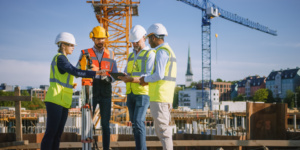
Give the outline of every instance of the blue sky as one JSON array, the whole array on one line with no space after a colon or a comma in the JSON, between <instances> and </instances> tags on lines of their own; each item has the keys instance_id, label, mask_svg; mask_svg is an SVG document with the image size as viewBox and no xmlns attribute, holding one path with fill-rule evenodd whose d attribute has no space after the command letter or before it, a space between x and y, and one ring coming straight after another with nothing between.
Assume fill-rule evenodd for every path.
<instances>
[{"instance_id":1,"label":"blue sky","mask_svg":"<svg viewBox=\"0 0 300 150\"><path fill-rule=\"evenodd\" d=\"M89 33L93 27L99 25L95 17L91 4L87 4L85 0L43 1L33 0L27 1L18 0L14 1L0 1L0 83L6 83L10 85L20 85L23 89L27 86L32 86L36 87L42 84L49 84L50 61L57 52L57 48L54 42L56 35L61 32L70 32L75 36L77 45L72 55L67 57L74 66L77 62L79 55L81 49L89 48L93 46L93 42L89 37ZM218 33L218 60L216 64L216 40L212 35L212 79L221 78L224 80L238 80L250 75L255 75L266 76L273 70L299 67L300 45L300 23L298 7L300 4L300 0L225 0L210 0L223 9L266 26L270 28L278 31L278 36L274 36L248 28L221 18L214 18L212 21L212 34ZM132 25L141 24L146 30L152 23L162 23L168 29L169 36L164 39L171 46L177 57L178 68L177 81L178 84L184 84L187 61L188 47L190 43L192 66L195 81L201 80L201 64L202 60L201 47L201 11L181 2L174 0L142 0L139 6L139 17L133 17ZM80 83L80 79L76 79L76 83Z\"/></svg>"}]
</instances>

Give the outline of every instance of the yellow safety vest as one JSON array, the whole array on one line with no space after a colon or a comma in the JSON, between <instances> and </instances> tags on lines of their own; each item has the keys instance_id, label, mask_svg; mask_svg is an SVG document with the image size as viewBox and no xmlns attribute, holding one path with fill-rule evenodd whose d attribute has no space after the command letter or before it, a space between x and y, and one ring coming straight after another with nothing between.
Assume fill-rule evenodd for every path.
<instances>
[{"instance_id":1,"label":"yellow safety vest","mask_svg":"<svg viewBox=\"0 0 300 150\"><path fill-rule=\"evenodd\" d=\"M130 53L128 57L127 69L127 73L132 77L140 77L141 75L146 73L146 64L148 59L151 52L155 52L155 50L141 50L140 54L137 57L136 61L134 61L134 52ZM126 94L130 94L132 92L136 95L148 95L149 89L149 87L147 86L142 86L137 83L127 82L126 85Z\"/></svg>"},{"instance_id":2,"label":"yellow safety vest","mask_svg":"<svg viewBox=\"0 0 300 150\"><path fill-rule=\"evenodd\" d=\"M62 106L66 108L70 108L71 107L73 91L73 84L74 76L69 74L69 73L60 74L60 73L57 66L57 57L64 54L58 53L59 54L55 55L52 61L50 71L50 86L46 95L45 102L49 102L54 103L58 105Z\"/></svg>"},{"instance_id":3,"label":"yellow safety vest","mask_svg":"<svg viewBox=\"0 0 300 150\"><path fill-rule=\"evenodd\" d=\"M149 91L150 101L155 102L162 102L173 103L174 91L176 82L177 70L176 56L172 50L169 45L163 45L156 50L156 53L161 50L164 50L168 52L169 56L169 58L165 68L164 78L163 79L152 83L153 82L149 82ZM156 68L156 62L155 60L154 68L151 74L152 74L155 72Z\"/></svg>"}]
</instances>

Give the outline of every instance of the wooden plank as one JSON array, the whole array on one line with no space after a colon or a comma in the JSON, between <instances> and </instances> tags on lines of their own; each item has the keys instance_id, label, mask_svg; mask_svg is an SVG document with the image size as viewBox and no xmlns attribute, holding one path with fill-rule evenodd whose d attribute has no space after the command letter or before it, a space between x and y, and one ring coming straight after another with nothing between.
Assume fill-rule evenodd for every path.
<instances>
[{"instance_id":1,"label":"wooden plank","mask_svg":"<svg viewBox=\"0 0 300 150\"><path fill-rule=\"evenodd\" d=\"M278 147L299 147L300 145L300 144L299 140L174 140L173 143L174 147L181 146L257 146L261 147L264 146L269 147L267 146ZM110 143L110 147L135 147L135 141L122 141L118 142L112 142ZM60 148L80 148L82 147L82 143L80 142L61 142L60 144ZM40 143L29 143L28 145L7 147L6 149L16 149L20 148L27 149L39 149L40 147ZM162 147L162 146L160 141L146 141L147 147ZM102 142L97 142L98 146L102 148Z\"/></svg>"},{"instance_id":2,"label":"wooden plank","mask_svg":"<svg viewBox=\"0 0 300 150\"><path fill-rule=\"evenodd\" d=\"M15 118L16 122L16 141L22 141L22 125L21 110L21 101L15 101L15 112L16 120ZM20 87L15 87L15 96L21 96L20 89Z\"/></svg>"},{"instance_id":3,"label":"wooden plank","mask_svg":"<svg viewBox=\"0 0 300 150\"><path fill-rule=\"evenodd\" d=\"M32 97L30 96L0 96L0 101L31 101Z\"/></svg>"},{"instance_id":4,"label":"wooden plank","mask_svg":"<svg viewBox=\"0 0 300 150\"><path fill-rule=\"evenodd\" d=\"M28 140L26 140L24 141L10 142L8 142L0 143L0 148L5 148L13 146L21 146L28 145L29 144Z\"/></svg>"}]
</instances>

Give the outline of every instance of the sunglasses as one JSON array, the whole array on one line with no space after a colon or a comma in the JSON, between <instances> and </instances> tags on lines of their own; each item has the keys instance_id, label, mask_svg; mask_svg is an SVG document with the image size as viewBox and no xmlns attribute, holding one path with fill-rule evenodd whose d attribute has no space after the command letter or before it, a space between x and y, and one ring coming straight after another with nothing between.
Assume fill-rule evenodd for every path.
<instances>
[{"instance_id":1,"label":"sunglasses","mask_svg":"<svg viewBox=\"0 0 300 150\"><path fill-rule=\"evenodd\" d=\"M70 47L74 47L76 45L72 44L64 43L62 44L66 45Z\"/></svg>"}]
</instances>

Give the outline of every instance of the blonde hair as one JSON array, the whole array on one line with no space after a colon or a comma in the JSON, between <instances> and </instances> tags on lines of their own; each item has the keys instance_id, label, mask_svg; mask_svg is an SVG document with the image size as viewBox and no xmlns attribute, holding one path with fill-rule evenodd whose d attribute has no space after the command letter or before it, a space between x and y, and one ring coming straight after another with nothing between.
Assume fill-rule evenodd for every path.
<instances>
[{"instance_id":1,"label":"blonde hair","mask_svg":"<svg viewBox=\"0 0 300 150\"><path fill-rule=\"evenodd\" d=\"M60 46L64 43L62 42L58 42L58 48L59 46L58 52L62 52L63 50L62 46Z\"/></svg>"}]
</instances>

